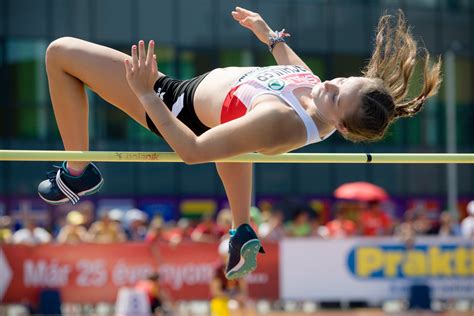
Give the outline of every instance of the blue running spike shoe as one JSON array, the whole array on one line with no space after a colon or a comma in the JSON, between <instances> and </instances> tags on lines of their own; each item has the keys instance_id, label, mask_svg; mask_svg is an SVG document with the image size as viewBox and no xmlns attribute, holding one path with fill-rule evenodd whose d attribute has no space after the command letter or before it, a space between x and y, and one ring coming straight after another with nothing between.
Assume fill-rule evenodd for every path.
<instances>
[{"instance_id":1,"label":"blue running spike shoe","mask_svg":"<svg viewBox=\"0 0 474 316\"><path fill-rule=\"evenodd\" d=\"M229 244L229 257L226 272L226 278L230 280L240 278L255 270L257 266L257 253L265 253L260 241L251 226L247 224L242 224L235 230L231 232L231 238Z\"/></svg>"},{"instance_id":2,"label":"blue running spike shoe","mask_svg":"<svg viewBox=\"0 0 474 316\"><path fill-rule=\"evenodd\" d=\"M63 162L62 166L55 166L58 170L49 171L47 175L48 179L41 182L38 187L38 194L47 203L55 205L64 204L70 201L74 205L78 203L81 196L90 195L99 191L104 182L101 173L95 165L91 163L87 166L82 175L78 176L74 176L70 174L66 166L66 162Z\"/></svg>"}]
</instances>

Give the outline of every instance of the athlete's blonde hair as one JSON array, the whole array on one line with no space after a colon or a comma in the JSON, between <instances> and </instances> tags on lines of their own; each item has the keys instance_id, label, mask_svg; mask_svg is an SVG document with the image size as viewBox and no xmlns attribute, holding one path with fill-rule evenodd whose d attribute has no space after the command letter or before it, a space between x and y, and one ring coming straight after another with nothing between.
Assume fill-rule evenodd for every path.
<instances>
[{"instance_id":1,"label":"athlete's blonde hair","mask_svg":"<svg viewBox=\"0 0 474 316\"><path fill-rule=\"evenodd\" d=\"M417 96L410 100L405 100L409 89L409 81L413 73L417 56L417 45L411 34L403 12L399 10L396 18L390 15L385 15L380 18L377 29L376 45L370 61L363 71L363 75L367 78L373 79L371 85L367 86L363 92L361 105L355 113L343 119L342 123L349 130L343 136L351 141L364 141L377 140L382 138L390 124L395 120L402 117L411 117L420 111L425 103L426 99L436 94L441 81L440 75L441 61L440 57L433 65L430 61L430 55L426 49L421 49L424 53L423 80L423 87Z\"/></svg>"}]
</instances>

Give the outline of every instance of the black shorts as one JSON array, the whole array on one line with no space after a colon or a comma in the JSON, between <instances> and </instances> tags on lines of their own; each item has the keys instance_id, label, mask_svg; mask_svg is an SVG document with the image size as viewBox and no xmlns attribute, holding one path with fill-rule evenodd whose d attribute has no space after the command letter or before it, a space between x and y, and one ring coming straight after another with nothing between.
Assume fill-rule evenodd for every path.
<instances>
[{"instance_id":1,"label":"black shorts","mask_svg":"<svg viewBox=\"0 0 474 316\"><path fill-rule=\"evenodd\" d=\"M194 132L198 136L210 129L200 121L195 112L193 103L195 91L202 80L206 77L208 73L204 74L189 80L181 80L173 79L167 76L160 77L156 82L154 86L155 91L174 115L176 117ZM150 118L146 113L146 121L149 129L157 135L163 137Z\"/></svg>"}]
</instances>

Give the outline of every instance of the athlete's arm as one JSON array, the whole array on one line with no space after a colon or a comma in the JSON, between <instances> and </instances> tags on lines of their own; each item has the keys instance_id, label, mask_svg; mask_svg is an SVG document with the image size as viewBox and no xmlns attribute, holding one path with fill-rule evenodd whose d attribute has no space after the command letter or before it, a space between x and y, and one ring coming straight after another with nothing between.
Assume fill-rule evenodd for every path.
<instances>
[{"instance_id":1,"label":"athlete's arm","mask_svg":"<svg viewBox=\"0 0 474 316\"><path fill-rule=\"evenodd\" d=\"M275 35L273 30L268 25L262 17L258 13L238 7L236 7L235 11L232 11L233 18L242 26L251 30L260 41L267 45L269 44L269 35ZM284 42L278 42L275 46L272 52L277 64L282 65L298 65L303 67L310 71L312 71L297 54Z\"/></svg>"},{"instance_id":2,"label":"athlete's arm","mask_svg":"<svg viewBox=\"0 0 474 316\"><path fill-rule=\"evenodd\" d=\"M171 113L162 101L156 94L148 94L139 98L148 114L166 141L183 160L186 164L194 164L214 161L252 152L266 151L286 143L304 142L304 132L297 140L295 131L284 126L287 119L287 113L280 113L271 109L272 103L254 109L243 117L212 128L198 137L185 125L175 117Z\"/></svg>"},{"instance_id":3,"label":"athlete's arm","mask_svg":"<svg viewBox=\"0 0 474 316\"><path fill-rule=\"evenodd\" d=\"M135 44L132 48L132 63L127 59L125 63L127 81L147 112L151 119L167 142L173 149L186 163L191 164L213 161L251 152L275 148L284 144L295 144L304 141L304 133L298 133L287 124L286 107L279 111L275 111L271 103L280 101L272 101L255 108L243 117L215 127L198 137L184 124L175 117L153 90L154 83L158 77L158 71L156 63L156 58L153 54L155 44L151 40L148 47L148 53L146 53L143 41L139 42L138 50Z\"/></svg>"}]
</instances>

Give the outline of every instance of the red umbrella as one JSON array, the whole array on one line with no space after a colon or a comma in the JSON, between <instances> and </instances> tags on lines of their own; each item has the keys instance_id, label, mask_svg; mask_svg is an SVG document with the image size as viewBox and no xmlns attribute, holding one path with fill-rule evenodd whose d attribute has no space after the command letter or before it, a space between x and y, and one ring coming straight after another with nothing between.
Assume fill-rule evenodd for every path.
<instances>
[{"instance_id":1,"label":"red umbrella","mask_svg":"<svg viewBox=\"0 0 474 316\"><path fill-rule=\"evenodd\" d=\"M342 199L348 199L360 201L383 201L388 199L389 197L386 191L382 188L373 184L366 182L353 182L351 183L347 183L340 186L334 191L334 197Z\"/></svg>"}]
</instances>

